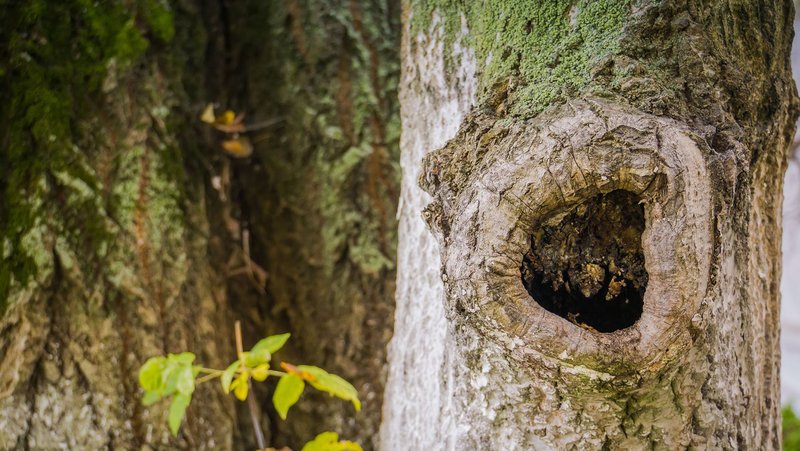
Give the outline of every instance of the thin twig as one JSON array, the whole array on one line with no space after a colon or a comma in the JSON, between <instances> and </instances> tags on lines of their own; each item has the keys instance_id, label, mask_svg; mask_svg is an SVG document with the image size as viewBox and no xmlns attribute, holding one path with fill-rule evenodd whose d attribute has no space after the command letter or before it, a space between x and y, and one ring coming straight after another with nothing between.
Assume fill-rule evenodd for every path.
<instances>
[{"instance_id":1,"label":"thin twig","mask_svg":"<svg viewBox=\"0 0 800 451\"><path fill-rule=\"evenodd\" d=\"M260 424L257 406L254 396L252 396L252 385L250 380L248 378L248 395L247 399L251 418L258 445L260 450L266 449L265 439ZM241 328L241 323L237 320L235 323L235 334L237 353L239 358L243 363L243 348Z\"/></svg>"},{"instance_id":2,"label":"thin twig","mask_svg":"<svg viewBox=\"0 0 800 451\"><path fill-rule=\"evenodd\" d=\"M250 132L270 127L284 121L284 118L280 117L278 118L274 118L250 124L245 126L245 132Z\"/></svg>"},{"instance_id":3,"label":"thin twig","mask_svg":"<svg viewBox=\"0 0 800 451\"><path fill-rule=\"evenodd\" d=\"M265 439L262 431L260 425L258 417L258 410L256 402L254 396L248 396L248 404L252 421L254 425L254 430L256 434L257 442L259 446L259 450L265 450L266 446L265 443ZM250 380L248 380L248 384L252 390L252 385Z\"/></svg>"},{"instance_id":4,"label":"thin twig","mask_svg":"<svg viewBox=\"0 0 800 451\"><path fill-rule=\"evenodd\" d=\"M237 320L235 323L235 340L237 353L237 357L241 360L243 360L243 346L241 328L241 323Z\"/></svg>"},{"instance_id":5,"label":"thin twig","mask_svg":"<svg viewBox=\"0 0 800 451\"><path fill-rule=\"evenodd\" d=\"M213 379L219 377L219 374L208 374L204 376L199 378L195 381L195 385L199 385L203 383Z\"/></svg>"}]
</instances>

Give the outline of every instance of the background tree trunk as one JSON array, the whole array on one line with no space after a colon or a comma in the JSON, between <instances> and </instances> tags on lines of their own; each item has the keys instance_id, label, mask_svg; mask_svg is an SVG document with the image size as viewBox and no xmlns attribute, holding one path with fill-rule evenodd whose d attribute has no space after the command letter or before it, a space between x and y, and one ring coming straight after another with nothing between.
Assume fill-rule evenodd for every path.
<instances>
[{"instance_id":1,"label":"background tree trunk","mask_svg":"<svg viewBox=\"0 0 800 451\"><path fill-rule=\"evenodd\" d=\"M738 1L594 2L489 2L455 6L449 2L413 1L406 3L401 91L403 186L400 229L397 322L390 353L390 372L382 433L383 449L401 449L406 442L428 449L492 448L505 449L779 448L779 310L781 189L788 144L793 136L797 102L789 65L793 12L790 3ZM612 313L614 273L644 294L641 315L625 325ZM634 259L611 259L627 246L635 247L646 272L631 277ZM601 218L588 236L569 229L576 217L578 225ZM557 308L566 298L580 298L583 307L566 311ZM436 233L438 246L423 229L420 213ZM619 299L633 302L638 294L629 292ZM416 188L417 176L432 199ZM571 243L595 243L571 251ZM427 251L425 260L410 257ZM640 215L642 230L632 219Z\"/></svg>"},{"instance_id":2,"label":"background tree trunk","mask_svg":"<svg viewBox=\"0 0 800 451\"><path fill-rule=\"evenodd\" d=\"M228 313L225 282L206 256L210 232L205 213L203 180L184 168L171 111L181 105L181 94L175 90L167 65L158 59L170 57L164 46L175 39L172 13L154 2L148 10L130 10L109 3L89 10L82 2L4 4L2 41L11 43L3 59L3 92L10 94L2 109L2 230L3 242L2 290L3 310L0 345L0 447L6 449L84 449L156 447L179 443L169 439L164 404L145 409L141 406L136 372L147 357L191 348L208 365L223 365L232 352L228 337L233 316ZM186 446L232 448L236 421L232 402L210 387L201 387L181 439Z\"/></svg>"},{"instance_id":3,"label":"background tree trunk","mask_svg":"<svg viewBox=\"0 0 800 451\"><path fill-rule=\"evenodd\" d=\"M125 4L35 1L0 6L0 40L10 44L0 55L0 85L9 98L0 107L0 193L0 255L0 448L140 449L178 446L194 449L254 449L247 409L212 385L200 387L178 440L168 437L165 404L142 408L135 373L148 356L191 349L205 365L221 367L235 357L230 327L235 319L244 319L248 343L270 333L292 331L292 345L282 357L325 367L355 382L364 402L361 415L326 396L300 402L285 424L271 412L268 389L258 391L271 444L298 447L319 432L332 429L369 447L380 420L386 342L391 329L395 241L394 201L398 127L395 109L397 17L391 2L331 2L319 5L298 0L282 3L209 1L165 3L143 0ZM256 148L250 158L235 160L221 151L220 138L196 119L207 102L247 113L247 123L278 119L278 124L249 136ZM243 268L264 267L268 275L266 288Z\"/></svg>"},{"instance_id":4,"label":"background tree trunk","mask_svg":"<svg viewBox=\"0 0 800 451\"><path fill-rule=\"evenodd\" d=\"M237 300L255 296L251 304L259 306L259 313L248 313L248 318L260 318L267 330L294 332L285 358L312 362L341 375L355 384L364 402L361 414L325 395L307 393L308 400L294 407L286 423L271 415L279 443L286 439L299 448L301 438L330 429L371 449L379 428L385 376L386 348L393 327L397 222L395 218L399 184L399 119L396 88L398 80L399 5L387 0L319 2L292 0L254 9L252 5L231 7L231 45L239 50L234 60L227 63L231 100L256 118L280 118L282 122L255 137L258 142L254 160L232 164L233 191L239 191L242 221L250 226L251 247L269 274L266 300L243 283L232 287L231 296Z\"/></svg>"}]
</instances>

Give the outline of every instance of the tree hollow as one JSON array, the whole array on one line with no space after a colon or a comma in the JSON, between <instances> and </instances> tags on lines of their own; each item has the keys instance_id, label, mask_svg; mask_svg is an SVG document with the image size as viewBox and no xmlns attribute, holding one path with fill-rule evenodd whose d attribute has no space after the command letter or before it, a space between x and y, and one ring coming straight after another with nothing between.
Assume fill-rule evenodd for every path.
<instances>
[{"instance_id":1,"label":"tree hollow","mask_svg":"<svg viewBox=\"0 0 800 451\"><path fill-rule=\"evenodd\" d=\"M603 332L612 332L632 326L642 316L644 296L648 279L642 247L642 235L645 226L644 209L635 193L623 190L617 190L604 194L600 194L578 205L566 214L543 225L532 235L530 248L524 256L520 270L523 284L533 299L547 310L560 316L577 325Z\"/></svg>"}]
</instances>

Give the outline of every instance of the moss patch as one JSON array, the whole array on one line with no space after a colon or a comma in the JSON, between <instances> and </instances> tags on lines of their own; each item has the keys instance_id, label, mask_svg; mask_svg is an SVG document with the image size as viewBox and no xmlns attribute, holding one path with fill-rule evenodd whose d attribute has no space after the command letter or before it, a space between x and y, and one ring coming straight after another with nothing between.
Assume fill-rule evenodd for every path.
<instances>
[{"instance_id":1,"label":"moss patch","mask_svg":"<svg viewBox=\"0 0 800 451\"><path fill-rule=\"evenodd\" d=\"M570 98L589 83L593 66L605 57L618 51L625 19L630 13L631 0L609 0L555 1L495 0L457 4L448 0L417 0L411 2L413 32L421 32L431 26L435 15L447 14L441 17L445 33L446 55L462 28L462 18L466 19L469 29L466 43L475 50L480 81L479 86L479 101L484 104L508 97L509 113L516 116L527 117L536 115L552 103Z\"/></svg>"},{"instance_id":2,"label":"moss patch","mask_svg":"<svg viewBox=\"0 0 800 451\"><path fill-rule=\"evenodd\" d=\"M143 0L127 4L86 0L69 0L60 2L34 1L4 2L0 12L0 41L8 44L0 53L0 87L7 96L0 106L0 194L0 255L4 256L0 270L0 314L7 306L12 285L24 286L37 275L39 258L48 246L44 242L32 243L26 238L32 229L41 227L36 218L50 218L45 226L56 232L74 235L72 241L86 248L90 242L104 239L104 221L92 193L99 191L101 183L92 167L95 149L90 144L98 130L83 130L82 120L98 115L104 82L112 66L118 78L140 61L153 40L167 42L175 32L168 7L157 0ZM78 214L66 217L64 211L65 205ZM107 134L113 134L112 124L103 124Z\"/></svg>"}]
</instances>

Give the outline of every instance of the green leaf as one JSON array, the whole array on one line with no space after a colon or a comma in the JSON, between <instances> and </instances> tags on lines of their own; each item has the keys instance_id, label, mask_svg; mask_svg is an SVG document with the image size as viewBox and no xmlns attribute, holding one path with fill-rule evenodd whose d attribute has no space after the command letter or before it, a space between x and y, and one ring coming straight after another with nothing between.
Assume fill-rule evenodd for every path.
<instances>
[{"instance_id":1,"label":"green leaf","mask_svg":"<svg viewBox=\"0 0 800 451\"><path fill-rule=\"evenodd\" d=\"M244 401L247 397L249 389L248 384L249 374L245 371L240 374L233 382L230 387L234 394L237 399Z\"/></svg>"},{"instance_id":2,"label":"green leaf","mask_svg":"<svg viewBox=\"0 0 800 451\"><path fill-rule=\"evenodd\" d=\"M142 399L142 404L145 406L149 406L161 399L161 397L159 393L155 391L146 391Z\"/></svg>"},{"instance_id":3,"label":"green leaf","mask_svg":"<svg viewBox=\"0 0 800 451\"><path fill-rule=\"evenodd\" d=\"M223 373L220 379L223 390L226 394L230 392L230 388L235 372L240 368L241 362L237 360L230 365L226 369Z\"/></svg>"},{"instance_id":4,"label":"green leaf","mask_svg":"<svg viewBox=\"0 0 800 451\"><path fill-rule=\"evenodd\" d=\"M188 352L183 352L179 354L169 354L168 359L173 360L181 364L185 364L189 365L196 359L195 354Z\"/></svg>"},{"instance_id":5,"label":"green leaf","mask_svg":"<svg viewBox=\"0 0 800 451\"><path fill-rule=\"evenodd\" d=\"M363 451L362 447L356 443L349 441L338 441L339 437L337 433L331 432L324 432L318 435L317 435L315 439L307 443L304 446L301 451Z\"/></svg>"},{"instance_id":6,"label":"green leaf","mask_svg":"<svg viewBox=\"0 0 800 451\"><path fill-rule=\"evenodd\" d=\"M250 368L254 368L262 364L269 362L271 358L271 356L269 352L265 350L262 350L256 353L250 352L243 352L242 355L244 362L245 366Z\"/></svg>"},{"instance_id":7,"label":"green leaf","mask_svg":"<svg viewBox=\"0 0 800 451\"><path fill-rule=\"evenodd\" d=\"M286 374L281 377L277 385L273 395L273 404L281 419L285 420L289 410L299 399L304 389L304 381L299 377L293 374Z\"/></svg>"},{"instance_id":8,"label":"green leaf","mask_svg":"<svg viewBox=\"0 0 800 451\"><path fill-rule=\"evenodd\" d=\"M167 359L163 357L152 357L146 361L139 371L139 382L141 387L146 391L157 391L162 387L163 383L162 375L166 367Z\"/></svg>"},{"instance_id":9,"label":"green leaf","mask_svg":"<svg viewBox=\"0 0 800 451\"><path fill-rule=\"evenodd\" d=\"M176 388L179 393L186 395L191 395L195 388L193 367L189 366L181 366L177 371L176 377L177 379Z\"/></svg>"},{"instance_id":10,"label":"green leaf","mask_svg":"<svg viewBox=\"0 0 800 451\"><path fill-rule=\"evenodd\" d=\"M177 436L177 433L180 426L186 410L191 401L191 395L181 393L174 396L174 397L170 406L168 420L169 426L173 436Z\"/></svg>"},{"instance_id":11,"label":"green leaf","mask_svg":"<svg viewBox=\"0 0 800 451\"><path fill-rule=\"evenodd\" d=\"M304 445L301 451L329 451L332 444L338 443L338 434L333 432L324 432L317 435L313 440L309 442Z\"/></svg>"},{"instance_id":12,"label":"green leaf","mask_svg":"<svg viewBox=\"0 0 800 451\"><path fill-rule=\"evenodd\" d=\"M251 377L255 380L260 382L265 380L269 375L269 364L264 363L251 370Z\"/></svg>"},{"instance_id":13,"label":"green leaf","mask_svg":"<svg viewBox=\"0 0 800 451\"><path fill-rule=\"evenodd\" d=\"M165 370L162 374L162 378L164 382L164 386L161 392L163 396L167 396L171 395L176 392L179 377L180 367L174 362L169 362Z\"/></svg>"},{"instance_id":14,"label":"green leaf","mask_svg":"<svg viewBox=\"0 0 800 451\"><path fill-rule=\"evenodd\" d=\"M361 408L361 404L358 398L358 392L349 382L337 375L329 373L322 369L314 366L298 365L298 369L314 376L314 380L309 380L309 383L316 389L330 394L344 400L351 401L358 412Z\"/></svg>"},{"instance_id":15,"label":"green leaf","mask_svg":"<svg viewBox=\"0 0 800 451\"><path fill-rule=\"evenodd\" d=\"M340 441L335 451L363 451L363 449L358 443L354 442L347 440L349 441Z\"/></svg>"},{"instance_id":16,"label":"green leaf","mask_svg":"<svg viewBox=\"0 0 800 451\"><path fill-rule=\"evenodd\" d=\"M271 354L273 354L282 348L290 337L290 333L284 333L286 334L275 335L267 337L261 340L255 344L251 350L252 353L256 353L265 350Z\"/></svg>"}]
</instances>

